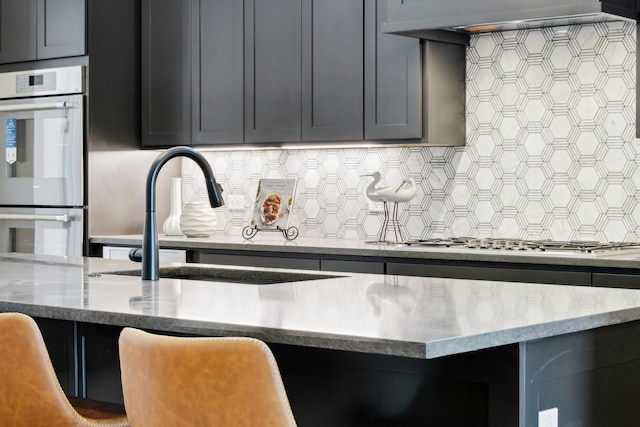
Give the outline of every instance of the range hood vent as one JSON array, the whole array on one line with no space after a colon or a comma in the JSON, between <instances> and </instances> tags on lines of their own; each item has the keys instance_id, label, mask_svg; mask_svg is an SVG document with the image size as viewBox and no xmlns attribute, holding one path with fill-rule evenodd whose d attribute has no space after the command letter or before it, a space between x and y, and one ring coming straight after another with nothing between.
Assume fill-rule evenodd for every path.
<instances>
[{"instance_id":1,"label":"range hood vent","mask_svg":"<svg viewBox=\"0 0 640 427\"><path fill-rule=\"evenodd\" d=\"M558 26L618 20L639 20L639 0L471 0L388 0L388 16L387 23L383 25L383 32L427 39L464 43L472 33L552 26Z\"/></svg>"}]
</instances>

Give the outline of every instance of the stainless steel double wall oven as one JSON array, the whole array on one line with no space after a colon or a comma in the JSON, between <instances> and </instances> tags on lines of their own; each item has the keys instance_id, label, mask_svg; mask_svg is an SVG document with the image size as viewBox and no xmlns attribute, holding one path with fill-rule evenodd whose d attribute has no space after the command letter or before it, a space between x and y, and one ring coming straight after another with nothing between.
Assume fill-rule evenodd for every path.
<instances>
[{"instance_id":1,"label":"stainless steel double wall oven","mask_svg":"<svg viewBox=\"0 0 640 427\"><path fill-rule=\"evenodd\" d=\"M84 187L84 95L85 69L81 66L5 73L0 73L0 133L4 141L5 160L0 175L0 252L14 252L69 256L82 256L84 243L84 218L86 214Z\"/></svg>"}]
</instances>

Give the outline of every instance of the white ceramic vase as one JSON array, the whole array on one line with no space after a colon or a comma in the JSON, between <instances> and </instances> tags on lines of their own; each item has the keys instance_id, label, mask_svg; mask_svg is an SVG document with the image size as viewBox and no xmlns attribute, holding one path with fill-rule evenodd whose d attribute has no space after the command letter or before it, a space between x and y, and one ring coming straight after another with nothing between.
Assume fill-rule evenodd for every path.
<instances>
[{"instance_id":1,"label":"white ceramic vase","mask_svg":"<svg viewBox=\"0 0 640 427\"><path fill-rule=\"evenodd\" d=\"M189 237L207 237L214 233L217 225L217 218L214 210L213 210L208 202L189 202L184 205L180 219L180 227L183 233Z\"/></svg>"},{"instance_id":2,"label":"white ceramic vase","mask_svg":"<svg viewBox=\"0 0 640 427\"><path fill-rule=\"evenodd\" d=\"M170 214L163 224L163 234L170 236L175 236L182 235L180 224L180 219L182 212L181 187L181 178L171 178L171 185Z\"/></svg>"}]
</instances>

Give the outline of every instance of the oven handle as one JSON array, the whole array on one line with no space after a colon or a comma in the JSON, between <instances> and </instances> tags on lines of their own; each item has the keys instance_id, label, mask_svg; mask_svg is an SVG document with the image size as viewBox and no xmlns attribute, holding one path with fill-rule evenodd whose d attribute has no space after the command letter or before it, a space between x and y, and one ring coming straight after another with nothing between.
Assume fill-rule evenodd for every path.
<instances>
[{"instance_id":1,"label":"oven handle","mask_svg":"<svg viewBox=\"0 0 640 427\"><path fill-rule=\"evenodd\" d=\"M66 214L62 215L55 215L33 214L0 214L0 220L15 220L38 221L53 221L66 223L70 220Z\"/></svg>"},{"instance_id":2,"label":"oven handle","mask_svg":"<svg viewBox=\"0 0 640 427\"><path fill-rule=\"evenodd\" d=\"M68 103L65 100L60 102L55 102L32 104L18 104L4 105L0 105L0 112L23 111L47 110L56 109L65 109L69 107Z\"/></svg>"}]
</instances>

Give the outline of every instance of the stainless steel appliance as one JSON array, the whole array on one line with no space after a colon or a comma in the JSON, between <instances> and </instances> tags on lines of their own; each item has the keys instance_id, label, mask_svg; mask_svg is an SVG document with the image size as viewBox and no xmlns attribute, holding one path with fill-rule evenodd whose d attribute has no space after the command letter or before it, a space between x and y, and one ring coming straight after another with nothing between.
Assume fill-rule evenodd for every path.
<instances>
[{"instance_id":1,"label":"stainless steel appliance","mask_svg":"<svg viewBox=\"0 0 640 427\"><path fill-rule=\"evenodd\" d=\"M485 249L494 250L529 251L541 252L548 251L560 251L582 253L600 253L610 251L616 251L632 249L640 249L640 242L606 242L575 240L566 241L546 240L531 240L512 238L485 238L463 237L455 237L453 238L438 238L419 240L411 240L404 243L409 246L433 247L448 248L473 249L481 250Z\"/></svg>"},{"instance_id":2,"label":"stainless steel appliance","mask_svg":"<svg viewBox=\"0 0 640 427\"><path fill-rule=\"evenodd\" d=\"M0 74L0 123L5 155L4 170L0 171L0 251L69 256L79 256L83 254L85 204L84 181L84 68L80 66L6 73Z\"/></svg>"},{"instance_id":3,"label":"stainless steel appliance","mask_svg":"<svg viewBox=\"0 0 640 427\"><path fill-rule=\"evenodd\" d=\"M639 2L624 0L538 0L534 1L524 0L415 0L411 1L397 0L389 0L387 22L382 26L383 32L429 39L445 37L438 30L447 30L451 32L471 33L580 24L618 20L637 20L640 15Z\"/></svg>"}]
</instances>

